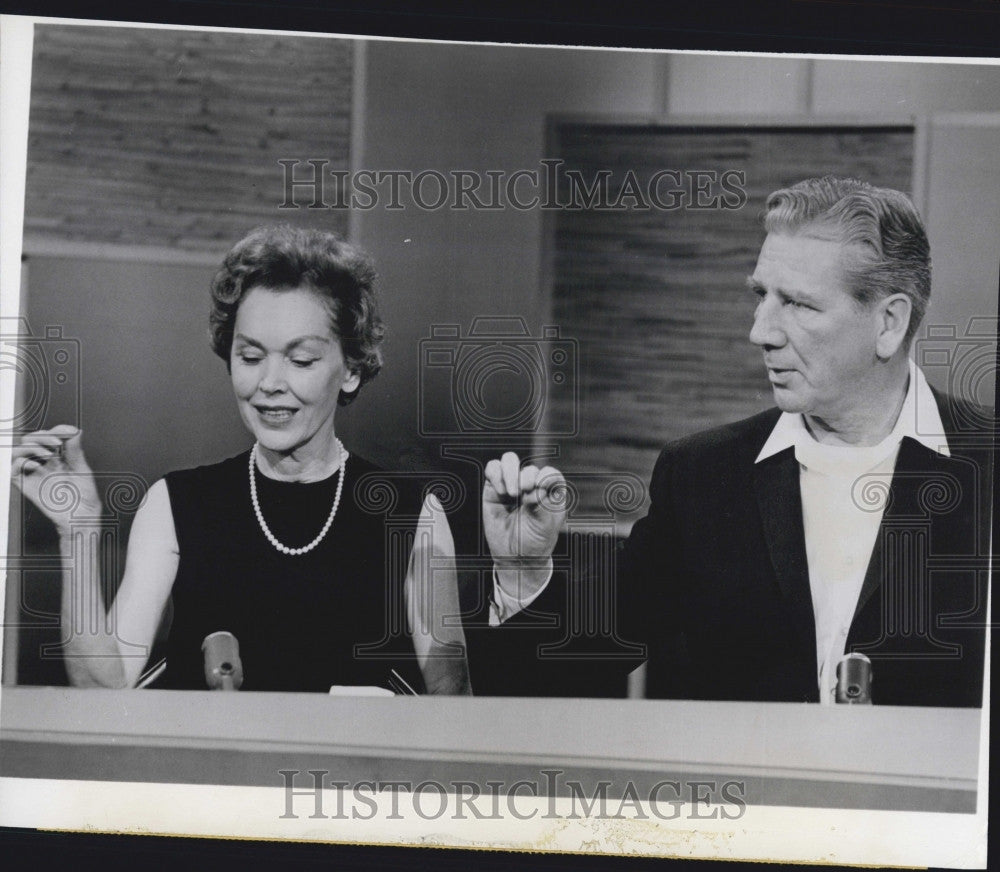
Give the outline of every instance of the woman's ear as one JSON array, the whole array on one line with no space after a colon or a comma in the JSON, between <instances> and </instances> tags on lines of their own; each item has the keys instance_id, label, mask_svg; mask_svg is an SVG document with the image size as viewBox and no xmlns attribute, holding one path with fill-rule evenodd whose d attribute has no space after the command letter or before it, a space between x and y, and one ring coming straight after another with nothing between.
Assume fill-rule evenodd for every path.
<instances>
[{"instance_id":1,"label":"woman's ear","mask_svg":"<svg viewBox=\"0 0 1000 872\"><path fill-rule=\"evenodd\" d=\"M341 389L344 393L351 394L357 391L360 386L361 378L359 373L355 372L350 372L345 379Z\"/></svg>"}]
</instances>

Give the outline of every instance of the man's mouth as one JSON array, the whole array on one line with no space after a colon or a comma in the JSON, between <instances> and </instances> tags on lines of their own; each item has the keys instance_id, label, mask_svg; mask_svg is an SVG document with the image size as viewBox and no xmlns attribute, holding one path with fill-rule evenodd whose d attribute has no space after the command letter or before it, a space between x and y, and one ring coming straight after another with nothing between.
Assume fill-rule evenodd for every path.
<instances>
[{"instance_id":1,"label":"man's mouth","mask_svg":"<svg viewBox=\"0 0 1000 872\"><path fill-rule=\"evenodd\" d=\"M773 382L780 382L786 379L796 371L790 368L784 368L767 365L768 378Z\"/></svg>"}]
</instances>

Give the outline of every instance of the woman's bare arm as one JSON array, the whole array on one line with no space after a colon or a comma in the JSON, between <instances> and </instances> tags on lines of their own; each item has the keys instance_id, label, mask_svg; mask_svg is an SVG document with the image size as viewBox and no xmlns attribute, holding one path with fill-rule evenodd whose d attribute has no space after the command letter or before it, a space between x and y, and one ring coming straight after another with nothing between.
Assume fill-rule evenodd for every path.
<instances>
[{"instance_id":1,"label":"woman's bare arm","mask_svg":"<svg viewBox=\"0 0 1000 872\"><path fill-rule=\"evenodd\" d=\"M17 487L56 525L62 559L61 627L65 664L70 683L77 686L128 687L135 684L147 659L178 568L178 551L166 484L161 480L152 487L136 515L130 537L123 580L111 609L106 611L102 591L101 566L102 508L92 473L83 454L80 430L63 425L26 436L13 451L12 479Z\"/></svg>"}]
</instances>

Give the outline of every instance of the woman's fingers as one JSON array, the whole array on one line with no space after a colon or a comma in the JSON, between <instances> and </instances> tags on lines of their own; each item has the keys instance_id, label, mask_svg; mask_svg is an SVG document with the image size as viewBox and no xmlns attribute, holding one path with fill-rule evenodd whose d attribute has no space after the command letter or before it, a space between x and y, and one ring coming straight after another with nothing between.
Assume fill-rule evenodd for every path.
<instances>
[{"instance_id":1,"label":"woman's fingers","mask_svg":"<svg viewBox=\"0 0 1000 872\"><path fill-rule=\"evenodd\" d=\"M52 448L59 448L64 444L65 439L59 436L50 434L46 432L39 432L25 435L19 441L18 445L40 445Z\"/></svg>"},{"instance_id":2,"label":"woman's fingers","mask_svg":"<svg viewBox=\"0 0 1000 872\"><path fill-rule=\"evenodd\" d=\"M92 473L83 455L80 429L69 425L61 425L46 431L38 431L27 435L13 448L11 470L14 484L62 531L72 524L73 515L77 510L97 513L101 512L101 502ZM72 478L77 499L68 501L63 506L53 505L41 495L49 478L56 482Z\"/></svg>"},{"instance_id":3,"label":"woman's fingers","mask_svg":"<svg viewBox=\"0 0 1000 872\"><path fill-rule=\"evenodd\" d=\"M15 457L11 466L12 480L16 485L19 478L24 474L30 474L43 466L40 462L30 457L24 456L19 457Z\"/></svg>"},{"instance_id":4,"label":"woman's fingers","mask_svg":"<svg viewBox=\"0 0 1000 872\"><path fill-rule=\"evenodd\" d=\"M23 484L27 478L51 465L55 468L59 467L58 457L61 458L62 444L57 438L55 447L51 447L47 444L33 443L22 443L13 447L11 468L12 480L15 485Z\"/></svg>"},{"instance_id":5,"label":"woman's fingers","mask_svg":"<svg viewBox=\"0 0 1000 872\"><path fill-rule=\"evenodd\" d=\"M25 434L12 449L12 459L11 472L15 484L22 483L28 478L43 471L76 473L89 472L82 450L82 431L71 425L59 425L52 428Z\"/></svg>"},{"instance_id":6,"label":"woman's fingers","mask_svg":"<svg viewBox=\"0 0 1000 872\"><path fill-rule=\"evenodd\" d=\"M84 456L82 444L82 431L77 429L76 431L68 436L64 444L64 455L66 460L70 467L76 470L89 470Z\"/></svg>"},{"instance_id":7,"label":"woman's fingers","mask_svg":"<svg viewBox=\"0 0 1000 872\"><path fill-rule=\"evenodd\" d=\"M44 464L56 456L64 460L71 469L87 469L82 447L82 431L71 425L59 425L48 430L37 431L25 435L13 449L13 458L30 457Z\"/></svg>"},{"instance_id":8,"label":"woman's fingers","mask_svg":"<svg viewBox=\"0 0 1000 872\"><path fill-rule=\"evenodd\" d=\"M57 444L53 445L48 445L37 443L23 443L13 446L12 451L12 457L49 456L60 452L62 448L62 443L57 440Z\"/></svg>"},{"instance_id":9,"label":"woman's fingers","mask_svg":"<svg viewBox=\"0 0 1000 872\"><path fill-rule=\"evenodd\" d=\"M63 446L61 440L55 440L55 444L44 444L40 442L28 442L15 445L12 449L12 461L20 458L33 459L43 463L47 463L54 458L61 457L63 450Z\"/></svg>"},{"instance_id":10,"label":"woman's fingers","mask_svg":"<svg viewBox=\"0 0 1000 872\"><path fill-rule=\"evenodd\" d=\"M38 431L41 432L45 432L51 435L55 435L61 438L68 438L83 433L77 426L66 424L61 424L53 427L46 431Z\"/></svg>"},{"instance_id":11,"label":"woman's fingers","mask_svg":"<svg viewBox=\"0 0 1000 872\"><path fill-rule=\"evenodd\" d=\"M30 432L21 437L22 442L56 439L63 442L72 437L83 433L79 428L72 425L61 424L51 428Z\"/></svg>"}]
</instances>

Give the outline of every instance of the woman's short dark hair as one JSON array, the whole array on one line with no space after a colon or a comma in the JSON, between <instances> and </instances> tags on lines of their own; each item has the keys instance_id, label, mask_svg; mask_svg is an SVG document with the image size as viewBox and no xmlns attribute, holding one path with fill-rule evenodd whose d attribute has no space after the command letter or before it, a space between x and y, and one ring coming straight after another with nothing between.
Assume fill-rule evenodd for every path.
<instances>
[{"instance_id":1,"label":"woman's short dark hair","mask_svg":"<svg viewBox=\"0 0 1000 872\"><path fill-rule=\"evenodd\" d=\"M257 227L236 244L226 256L211 285L210 336L213 350L229 367L236 315L242 301L251 290L260 287L278 291L307 287L316 293L329 312L332 332L338 337L348 369L360 377L359 388L350 393L340 392L339 405L347 405L355 398L361 386L376 376L382 365L380 345L384 335L384 325L379 315L376 294L374 265L368 256L332 233L283 225Z\"/></svg>"}]
</instances>

